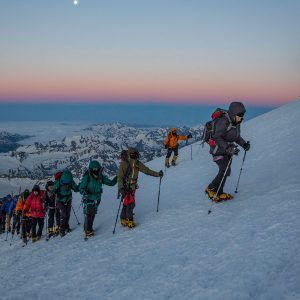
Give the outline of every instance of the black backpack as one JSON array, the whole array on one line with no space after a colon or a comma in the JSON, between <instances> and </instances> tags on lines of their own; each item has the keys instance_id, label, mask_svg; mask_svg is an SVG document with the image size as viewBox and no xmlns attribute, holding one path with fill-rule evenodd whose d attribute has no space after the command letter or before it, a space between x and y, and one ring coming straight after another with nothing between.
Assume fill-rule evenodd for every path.
<instances>
[{"instance_id":1,"label":"black backpack","mask_svg":"<svg viewBox=\"0 0 300 300\"><path fill-rule=\"evenodd\" d=\"M215 125L218 119L225 115L228 119L230 121L230 125L228 126L227 131L229 131L232 126L232 124L230 118L228 114L228 111L225 110L220 108L218 108L212 113L211 118L211 120L207 122L204 126L204 128L201 140L202 140L202 146L205 142L212 146L216 145L213 139L215 131Z\"/></svg>"}]
</instances>

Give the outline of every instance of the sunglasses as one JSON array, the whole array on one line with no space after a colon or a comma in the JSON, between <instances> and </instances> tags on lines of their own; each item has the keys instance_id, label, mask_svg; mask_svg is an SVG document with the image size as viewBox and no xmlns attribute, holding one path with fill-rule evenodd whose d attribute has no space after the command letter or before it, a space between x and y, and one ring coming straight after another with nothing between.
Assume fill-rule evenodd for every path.
<instances>
[{"instance_id":1,"label":"sunglasses","mask_svg":"<svg viewBox=\"0 0 300 300\"><path fill-rule=\"evenodd\" d=\"M243 118L244 117L244 113L241 113L237 114L237 116Z\"/></svg>"}]
</instances>

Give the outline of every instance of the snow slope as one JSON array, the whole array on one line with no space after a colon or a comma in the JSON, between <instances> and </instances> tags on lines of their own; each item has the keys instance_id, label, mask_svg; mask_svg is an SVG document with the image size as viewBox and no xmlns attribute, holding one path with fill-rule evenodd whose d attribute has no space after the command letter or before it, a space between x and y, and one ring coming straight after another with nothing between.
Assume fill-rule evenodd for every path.
<instances>
[{"instance_id":1,"label":"snow slope","mask_svg":"<svg viewBox=\"0 0 300 300\"><path fill-rule=\"evenodd\" d=\"M207 214L210 204L203 191L217 170L208 153L208 149L193 144L193 161L190 157L191 147L181 149L177 167L168 169L162 182L159 214L156 210L158 179L141 175L135 212L139 226L133 230L125 229L118 224L116 234L111 235L118 206L115 187L106 187L96 222L97 235L85 243L82 228L77 226L72 215L73 232L62 239L56 238L47 242L43 240L21 249L19 240L10 247L8 242L0 241L1 299L231 299L300 299L300 204L299 200L300 184L300 101L276 109L242 125L242 136L251 142L251 149L247 154L239 190L234 200L214 205L211 214ZM234 193L243 153L234 158L231 175L225 187L226 191ZM147 164L158 171L163 165L163 157ZM83 220L79 205L79 196L75 195L74 208Z\"/></svg>"}]
</instances>

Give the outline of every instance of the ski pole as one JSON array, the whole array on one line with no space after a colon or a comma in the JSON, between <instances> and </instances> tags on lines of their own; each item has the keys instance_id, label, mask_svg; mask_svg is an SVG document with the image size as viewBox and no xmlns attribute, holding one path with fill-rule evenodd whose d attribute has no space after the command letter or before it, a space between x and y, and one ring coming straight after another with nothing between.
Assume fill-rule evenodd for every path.
<instances>
[{"instance_id":1,"label":"ski pole","mask_svg":"<svg viewBox=\"0 0 300 300\"><path fill-rule=\"evenodd\" d=\"M241 167L240 170L240 171L237 184L236 188L235 193L238 193L238 188L240 180L241 175L243 168L242 170L244 162L245 161L246 155L247 152L245 150L244 154Z\"/></svg>"},{"instance_id":2,"label":"ski pole","mask_svg":"<svg viewBox=\"0 0 300 300\"><path fill-rule=\"evenodd\" d=\"M158 196L157 209L157 213L159 211L159 207L160 195L160 191L161 185L162 177L160 177L159 186Z\"/></svg>"},{"instance_id":3,"label":"ski pole","mask_svg":"<svg viewBox=\"0 0 300 300\"><path fill-rule=\"evenodd\" d=\"M78 219L74 209L72 205L71 206L72 210L77 221L77 225L80 225L81 224Z\"/></svg>"},{"instance_id":4,"label":"ski pole","mask_svg":"<svg viewBox=\"0 0 300 300\"><path fill-rule=\"evenodd\" d=\"M191 146L191 161L193 158L192 147L192 143L190 146Z\"/></svg>"},{"instance_id":5,"label":"ski pole","mask_svg":"<svg viewBox=\"0 0 300 300\"><path fill-rule=\"evenodd\" d=\"M123 203L123 198L121 195L121 199L119 205L117 214L114 226L113 233L114 235L115 233L116 226L118 219L121 205L122 201Z\"/></svg>"},{"instance_id":6,"label":"ski pole","mask_svg":"<svg viewBox=\"0 0 300 300\"><path fill-rule=\"evenodd\" d=\"M214 204L214 202L217 197L222 184L225 178L229 167L232 161L232 155L231 157L226 168L223 176L219 186L216 193L213 198L212 201L210 208L208 211L208 215L209 214L212 212L212 208Z\"/></svg>"}]
</instances>

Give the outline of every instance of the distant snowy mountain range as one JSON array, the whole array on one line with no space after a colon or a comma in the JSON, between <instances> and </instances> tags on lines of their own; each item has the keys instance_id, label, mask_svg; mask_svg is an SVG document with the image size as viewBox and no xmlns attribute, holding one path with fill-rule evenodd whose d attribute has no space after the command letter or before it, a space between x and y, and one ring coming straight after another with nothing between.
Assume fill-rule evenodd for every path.
<instances>
[{"instance_id":1,"label":"distant snowy mountain range","mask_svg":"<svg viewBox=\"0 0 300 300\"><path fill-rule=\"evenodd\" d=\"M141 156L141 161L146 162L165 154L165 150L163 146L163 140L168 132L168 128L144 128L132 127L119 123L112 123L114 124L93 125L83 128L78 135L65 137L61 140L51 140L46 143L42 143L38 141L29 145L25 145L19 146L11 151L0 154L0 176L12 178L19 177L27 177L36 180L44 179L51 176L57 171L68 167L78 179L85 171L90 160L93 159L100 161L108 175L114 175L117 169L121 150L126 149L131 146L138 148ZM183 127L177 128L179 134L187 135L190 132L194 137L188 142L198 141L202 133L202 126L192 127ZM18 135L11 135L2 132L2 136L7 136L24 139L24 136ZM179 145L182 146L186 145L185 140Z\"/></svg>"},{"instance_id":2,"label":"distant snowy mountain range","mask_svg":"<svg viewBox=\"0 0 300 300\"><path fill-rule=\"evenodd\" d=\"M29 135L12 134L6 131L1 131L0 134L0 153L16 150L20 145L17 143L20 141L30 137Z\"/></svg>"}]
</instances>

